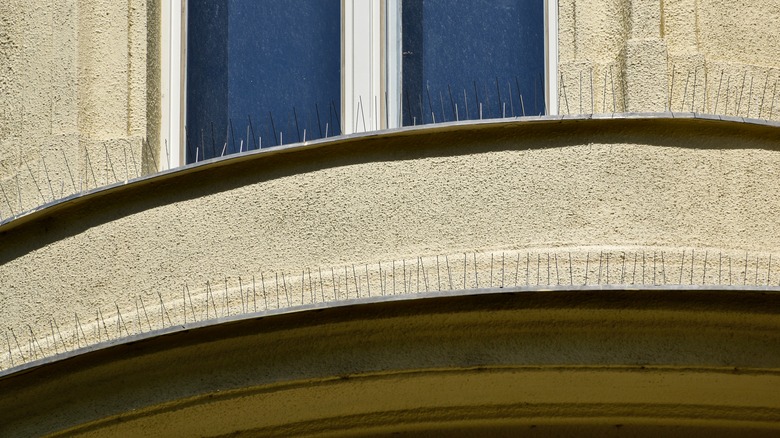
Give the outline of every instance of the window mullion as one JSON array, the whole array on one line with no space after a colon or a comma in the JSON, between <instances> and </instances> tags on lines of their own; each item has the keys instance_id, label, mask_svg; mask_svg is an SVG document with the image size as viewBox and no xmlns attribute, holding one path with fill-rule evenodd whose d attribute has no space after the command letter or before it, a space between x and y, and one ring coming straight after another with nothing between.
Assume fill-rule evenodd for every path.
<instances>
[{"instance_id":1,"label":"window mullion","mask_svg":"<svg viewBox=\"0 0 780 438\"><path fill-rule=\"evenodd\" d=\"M380 117L383 112L381 107L384 103L382 80L383 52L382 47L381 0L343 0L342 45L342 116L345 134L368 131L381 128L383 124Z\"/></svg>"},{"instance_id":2,"label":"window mullion","mask_svg":"<svg viewBox=\"0 0 780 438\"><path fill-rule=\"evenodd\" d=\"M160 170L178 167L182 163L184 107L186 108L184 101L185 97L182 91L185 78L182 59L186 59L186 49L183 44L183 36L185 23L183 9L186 4L186 0L171 0L162 4L162 48L163 52L162 61L162 133L160 143Z\"/></svg>"},{"instance_id":3,"label":"window mullion","mask_svg":"<svg viewBox=\"0 0 780 438\"><path fill-rule=\"evenodd\" d=\"M385 21L386 25L385 38L386 85L385 108L387 112L385 123L385 128L396 128L401 126L402 61L401 16L402 18L401 0L386 0L386 17Z\"/></svg>"},{"instance_id":4,"label":"window mullion","mask_svg":"<svg viewBox=\"0 0 780 438\"><path fill-rule=\"evenodd\" d=\"M547 114L551 115L558 115L558 98L557 100L558 88L558 0L545 0L545 47L546 87Z\"/></svg>"}]
</instances>

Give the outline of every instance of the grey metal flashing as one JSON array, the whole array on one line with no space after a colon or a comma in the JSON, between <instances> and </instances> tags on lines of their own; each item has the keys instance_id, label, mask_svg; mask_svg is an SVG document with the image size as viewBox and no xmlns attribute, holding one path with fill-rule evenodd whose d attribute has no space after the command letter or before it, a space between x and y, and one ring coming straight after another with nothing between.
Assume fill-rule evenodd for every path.
<instances>
[{"instance_id":1,"label":"grey metal flashing","mask_svg":"<svg viewBox=\"0 0 780 438\"><path fill-rule=\"evenodd\" d=\"M562 118L564 120L587 120L591 119L593 115L591 114L572 114L568 115L563 115Z\"/></svg>"},{"instance_id":2,"label":"grey metal flashing","mask_svg":"<svg viewBox=\"0 0 780 438\"><path fill-rule=\"evenodd\" d=\"M707 120L720 121L722 120L721 116L712 114L700 113L694 113L694 118L703 120Z\"/></svg>"},{"instance_id":3,"label":"grey metal flashing","mask_svg":"<svg viewBox=\"0 0 780 438\"><path fill-rule=\"evenodd\" d=\"M720 115L720 120L725 122L729 122L746 123L744 117L725 115Z\"/></svg>"},{"instance_id":4,"label":"grey metal flashing","mask_svg":"<svg viewBox=\"0 0 780 438\"><path fill-rule=\"evenodd\" d=\"M654 113L634 112L628 112L630 113L625 113L621 114L618 118L627 119L651 119L656 118Z\"/></svg>"},{"instance_id":5,"label":"grey metal flashing","mask_svg":"<svg viewBox=\"0 0 780 438\"><path fill-rule=\"evenodd\" d=\"M742 121L742 122L748 124L755 124L759 125L762 124L766 124L767 120L754 118L744 117L743 116Z\"/></svg>"}]
</instances>

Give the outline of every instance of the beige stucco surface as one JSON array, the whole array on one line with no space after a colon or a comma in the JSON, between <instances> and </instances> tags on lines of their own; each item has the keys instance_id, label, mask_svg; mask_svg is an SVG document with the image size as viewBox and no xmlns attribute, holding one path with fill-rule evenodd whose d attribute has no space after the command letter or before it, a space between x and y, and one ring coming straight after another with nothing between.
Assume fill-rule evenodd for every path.
<instances>
[{"instance_id":1,"label":"beige stucco surface","mask_svg":"<svg viewBox=\"0 0 780 438\"><path fill-rule=\"evenodd\" d=\"M159 148L142 147L142 139L147 138L152 145L159 143L159 1L133 0L122 2L106 0L80 0L42 1L8 0L0 4L0 187L0 216L4 219L68 195L147 173L155 168L150 154L157 154Z\"/></svg>"},{"instance_id":2,"label":"beige stucco surface","mask_svg":"<svg viewBox=\"0 0 780 438\"><path fill-rule=\"evenodd\" d=\"M559 0L559 63L562 83L558 92L560 113L663 111L692 111L777 120L780 110L780 102L775 84L780 78L780 32L780 4L773 0L699 0Z\"/></svg>"},{"instance_id":3,"label":"beige stucco surface","mask_svg":"<svg viewBox=\"0 0 780 438\"><path fill-rule=\"evenodd\" d=\"M778 227L780 193L776 189L780 156L775 127L703 120L584 120L500 123L435 128L327 142L318 145L252 154L197 167L78 199L5 226L0 233L0 317L7 326L6 351L0 358L5 367L75 347L195 320L361 296L510 285L605 284L641 284L776 285L780 280Z\"/></svg>"}]
</instances>

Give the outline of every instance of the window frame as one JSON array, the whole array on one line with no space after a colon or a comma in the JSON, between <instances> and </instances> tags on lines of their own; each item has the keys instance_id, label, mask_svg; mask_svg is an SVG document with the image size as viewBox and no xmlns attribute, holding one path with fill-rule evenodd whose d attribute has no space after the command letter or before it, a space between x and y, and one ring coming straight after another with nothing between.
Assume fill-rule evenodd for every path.
<instances>
[{"instance_id":1,"label":"window frame","mask_svg":"<svg viewBox=\"0 0 780 438\"><path fill-rule=\"evenodd\" d=\"M341 117L344 135L368 131L402 127L401 94L403 72L401 49L401 0L341 0ZM187 11L187 0L170 0L162 2L161 21L161 129L159 149L161 171L180 166L186 163L184 139L186 135ZM545 101L548 115L558 115L558 0L544 0ZM367 94L371 97L367 103L362 97Z\"/></svg>"},{"instance_id":2,"label":"window frame","mask_svg":"<svg viewBox=\"0 0 780 438\"><path fill-rule=\"evenodd\" d=\"M164 159L159 160L159 171L165 170L180 166L184 161L184 146L183 142L186 116L186 61L187 57L186 46L186 0L170 0L162 2L161 19L161 111L160 143L158 146L159 156Z\"/></svg>"},{"instance_id":3,"label":"window frame","mask_svg":"<svg viewBox=\"0 0 780 438\"><path fill-rule=\"evenodd\" d=\"M545 72L546 74L545 83L547 110L547 115L559 115L557 89L558 91L558 0L544 0L545 59Z\"/></svg>"},{"instance_id":4,"label":"window frame","mask_svg":"<svg viewBox=\"0 0 780 438\"><path fill-rule=\"evenodd\" d=\"M384 60L387 55L384 19L386 15L385 0L341 0L341 26L342 30L341 53L342 63L341 116L344 134L384 129L383 105L379 103L386 87L383 83L387 73L383 72Z\"/></svg>"}]
</instances>

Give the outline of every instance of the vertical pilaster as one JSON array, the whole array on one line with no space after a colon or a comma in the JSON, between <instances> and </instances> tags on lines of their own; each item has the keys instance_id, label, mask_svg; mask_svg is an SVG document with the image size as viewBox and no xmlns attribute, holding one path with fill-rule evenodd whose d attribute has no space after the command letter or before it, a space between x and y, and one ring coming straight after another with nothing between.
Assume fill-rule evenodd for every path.
<instances>
[{"instance_id":1,"label":"vertical pilaster","mask_svg":"<svg viewBox=\"0 0 780 438\"><path fill-rule=\"evenodd\" d=\"M624 73L626 110L632 112L663 111L667 109L667 50L666 43L661 37L661 5L660 0L630 0L629 29L629 38L626 42L624 52Z\"/></svg>"},{"instance_id":2,"label":"vertical pilaster","mask_svg":"<svg viewBox=\"0 0 780 438\"><path fill-rule=\"evenodd\" d=\"M79 0L79 130L82 137L89 137L96 140L127 136L129 123L128 118L129 96L128 70L129 64L128 6L127 1L110 2L99 0Z\"/></svg>"},{"instance_id":3,"label":"vertical pilaster","mask_svg":"<svg viewBox=\"0 0 780 438\"><path fill-rule=\"evenodd\" d=\"M606 113L623 111L625 106L623 90L623 63L619 61L624 49L629 29L627 4L628 0L559 0L559 63L557 103L561 114L581 113Z\"/></svg>"},{"instance_id":4,"label":"vertical pilaster","mask_svg":"<svg viewBox=\"0 0 780 438\"><path fill-rule=\"evenodd\" d=\"M663 32L664 37L668 44L670 53L693 52L697 51L697 23L696 4L697 0L662 0L664 17L663 21L664 25Z\"/></svg>"}]
</instances>

